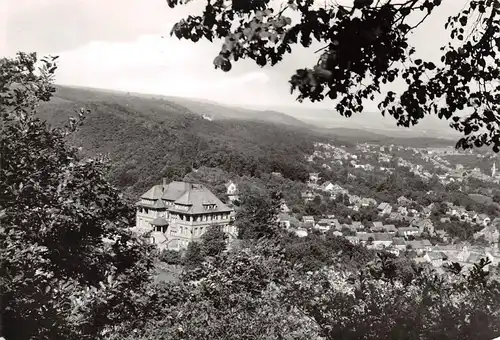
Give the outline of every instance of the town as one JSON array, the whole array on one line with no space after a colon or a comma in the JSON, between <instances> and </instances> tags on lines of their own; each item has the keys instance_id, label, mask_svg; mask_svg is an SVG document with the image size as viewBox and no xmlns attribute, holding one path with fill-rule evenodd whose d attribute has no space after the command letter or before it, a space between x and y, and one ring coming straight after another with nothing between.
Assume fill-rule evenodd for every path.
<instances>
[{"instance_id":1,"label":"town","mask_svg":"<svg viewBox=\"0 0 500 340\"><path fill-rule=\"evenodd\" d=\"M321 178L320 172L310 172L306 190L300 192L304 205L319 205L337 201L344 209L341 215L336 207L324 214L310 215L295 213L285 198L280 201L276 221L281 228L302 237L312 233L330 233L371 249L382 249L398 256L404 254L417 262L430 264L438 272L443 272L443 265L455 262L469 269L481 258L489 258L493 267L500 263L500 254L498 245L500 217L473 210L450 201L433 202L427 205L402 195L391 203L355 193L337 183ZM234 203L239 201L239 189L236 181L225 182L226 192L220 200L205 186L195 183L174 182L168 183L164 182L154 186L141 196L141 200L137 203L136 232L147 233L152 242L162 249L185 250L189 242L197 242L210 225L220 225L228 235L228 245L237 239L237 228L233 225L238 207ZM460 164L453 165L447 158L461 156L465 159L484 158L480 153L473 155L450 148L415 148L391 145L386 146L364 143L351 148L316 142L314 153L307 157L307 161L328 171L336 166L350 169L347 176L355 189L356 178L363 176L362 172L387 176L402 167L426 182L436 180L443 186L457 184L462 186L471 178L488 183L490 196L499 183L499 178L494 161L489 174L481 172L478 168L470 168ZM474 231L467 239L448 234L446 226L455 222ZM270 175L279 178L282 174L275 172ZM369 219L358 217L369 214ZM432 192L427 192L428 197L432 196Z\"/></svg>"}]
</instances>

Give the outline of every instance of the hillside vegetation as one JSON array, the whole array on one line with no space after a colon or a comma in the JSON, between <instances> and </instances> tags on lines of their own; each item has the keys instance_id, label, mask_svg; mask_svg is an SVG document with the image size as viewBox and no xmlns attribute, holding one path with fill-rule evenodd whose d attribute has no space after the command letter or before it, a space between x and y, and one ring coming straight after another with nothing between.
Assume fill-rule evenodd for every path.
<instances>
[{"instance_id":1,"label":"hillside vegetation","mask_svg":"<svg viewBox=\"0 0 500 340\"><path fill-rule=\"evenodd\" d=\"M243 175L256 176L278 170L286 177L295 180L304 180L309 169L304 160L304 155L313 153L313 141L326 138L317 133L296 127L249 120L219 120L211 121L204 119L178 104L164 99L151 99L119 93L111 93L94 90L58 87L53 99L39 108L39 115L50 123L57 125L67 120L69 114L82 107L91 110L81 128L72 138L72 143L83 148L83 152L88 155L105 154L111 158L112 163L111 176L114 183L134 194L141 193L164 176L170 180L181 178L192 169L202 166L217 167L229 172Z\"/></svg>"}]
</instances>

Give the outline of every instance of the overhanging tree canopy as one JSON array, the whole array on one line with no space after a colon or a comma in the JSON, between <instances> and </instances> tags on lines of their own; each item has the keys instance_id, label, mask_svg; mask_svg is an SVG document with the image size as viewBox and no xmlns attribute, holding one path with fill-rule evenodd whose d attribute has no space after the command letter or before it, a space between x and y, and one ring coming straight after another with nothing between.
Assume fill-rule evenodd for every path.
<instances>
[{"instance_id":1,"label":"overhanging tree canopy","mask_svg":"<svg viewBox=\"0 0 500 340\"><path fill-rule=\"evenodd\" d=\"M270 0L213 0L207 2L204 13L198 16L189 16L175 24L171 33L180 39L188 39L196 42L202 39L224 39L221 51L214 61L215 67L227 72L231 70L233 62L246 58L252 59L260 66L278 64L296 43L309 48L314 40L322 44L317 62L312 68L298 69L290 80L292 93L298 91L298 100L322 101L328 98L336 101L335 108L340 114L348 117L363 110L363 101L380 99L378 106L383 115L389 114L395 118L399 126L409 127L416 124L428 113L450 121L450 126L463 134L456 146L464 149L489 145L497 153L500 149L499 109L500 95L500 59L498 55L500 47L500 0L466 0L463 10L442 22L451 37L448 45L442 47L440 63L415 58L416 49L408 42L408 35L421 25L425 25L427 19L442 2L441 0L354 0L349 6L330 1L298 0L283 0L280 10L275 11ZM392 83L403 78L408 85L397 93L384 89L384 84ZM191 0L166 0L171 8ZM295 23L291 16L297 16L301 19Z\"/></svg>"}]
</instances>

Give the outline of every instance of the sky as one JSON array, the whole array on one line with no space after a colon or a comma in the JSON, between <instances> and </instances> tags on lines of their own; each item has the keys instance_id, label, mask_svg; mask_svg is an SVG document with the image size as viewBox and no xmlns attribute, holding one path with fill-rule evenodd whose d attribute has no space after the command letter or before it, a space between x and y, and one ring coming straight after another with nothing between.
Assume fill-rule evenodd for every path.
<instances>
[{"instance_id":1,"label":"sky","mask_svg":"<svg viewBox=\"0 0 500 340\"><path fill-rule=\"evenodd\" d=\"M30 52L35 51L40 55L60 55L56 82L62 84L112 89L134 92L201 98L226 104L244 106L258 105L263 106L297 106L294 95L290 95L288 80L297 68L314 66L316 58L313 50L295 47L292 54L287 56L283 62L274 67L260 67L250 60L240 61L234 65L232 71L227 73L214 69L213 60L220 50L220 43L201 42L195 43L170 37L169 33L174 23L187 15L201 13L205 0L194 0L187 5L171 9L164 0L0 0L0 17L7 18L0 23L0 46L0 56L12 56L18 51ZM411 42L428 58L437 58L439 49L448 40L443 26L447 17L455 13L463 7L464 0L443 0L443 4L411 38ZM323 108L330 107L331 103L325 102L314 106ZM368 103L367 110L376 110L376 105Z\"/></svg>"}]
</instances>

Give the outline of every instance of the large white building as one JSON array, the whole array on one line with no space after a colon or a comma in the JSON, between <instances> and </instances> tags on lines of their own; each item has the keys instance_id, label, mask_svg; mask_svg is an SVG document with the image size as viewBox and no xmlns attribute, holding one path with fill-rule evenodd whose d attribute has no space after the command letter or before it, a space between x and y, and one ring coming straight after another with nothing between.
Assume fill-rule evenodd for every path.
<instances>
[{"instance_id":1,"label":"large white building","mask_svg":"<svg viewBox=\"0 0 500 340\"><path fill-rule=\"evenodd\" d=\"M164 179L162 184L154 186L141 196L140 201L136 203L137 208L136 217L136 231L150 233L151 241L162 248L175 249L179 250L187 247L190 241L198 241L210 225L219 225L229 236L229 240L237 237L236 227L231 224L232 215L233 211L204 186L199 184L174 181L168 184Z\"/></svg>"}]
</instances>

